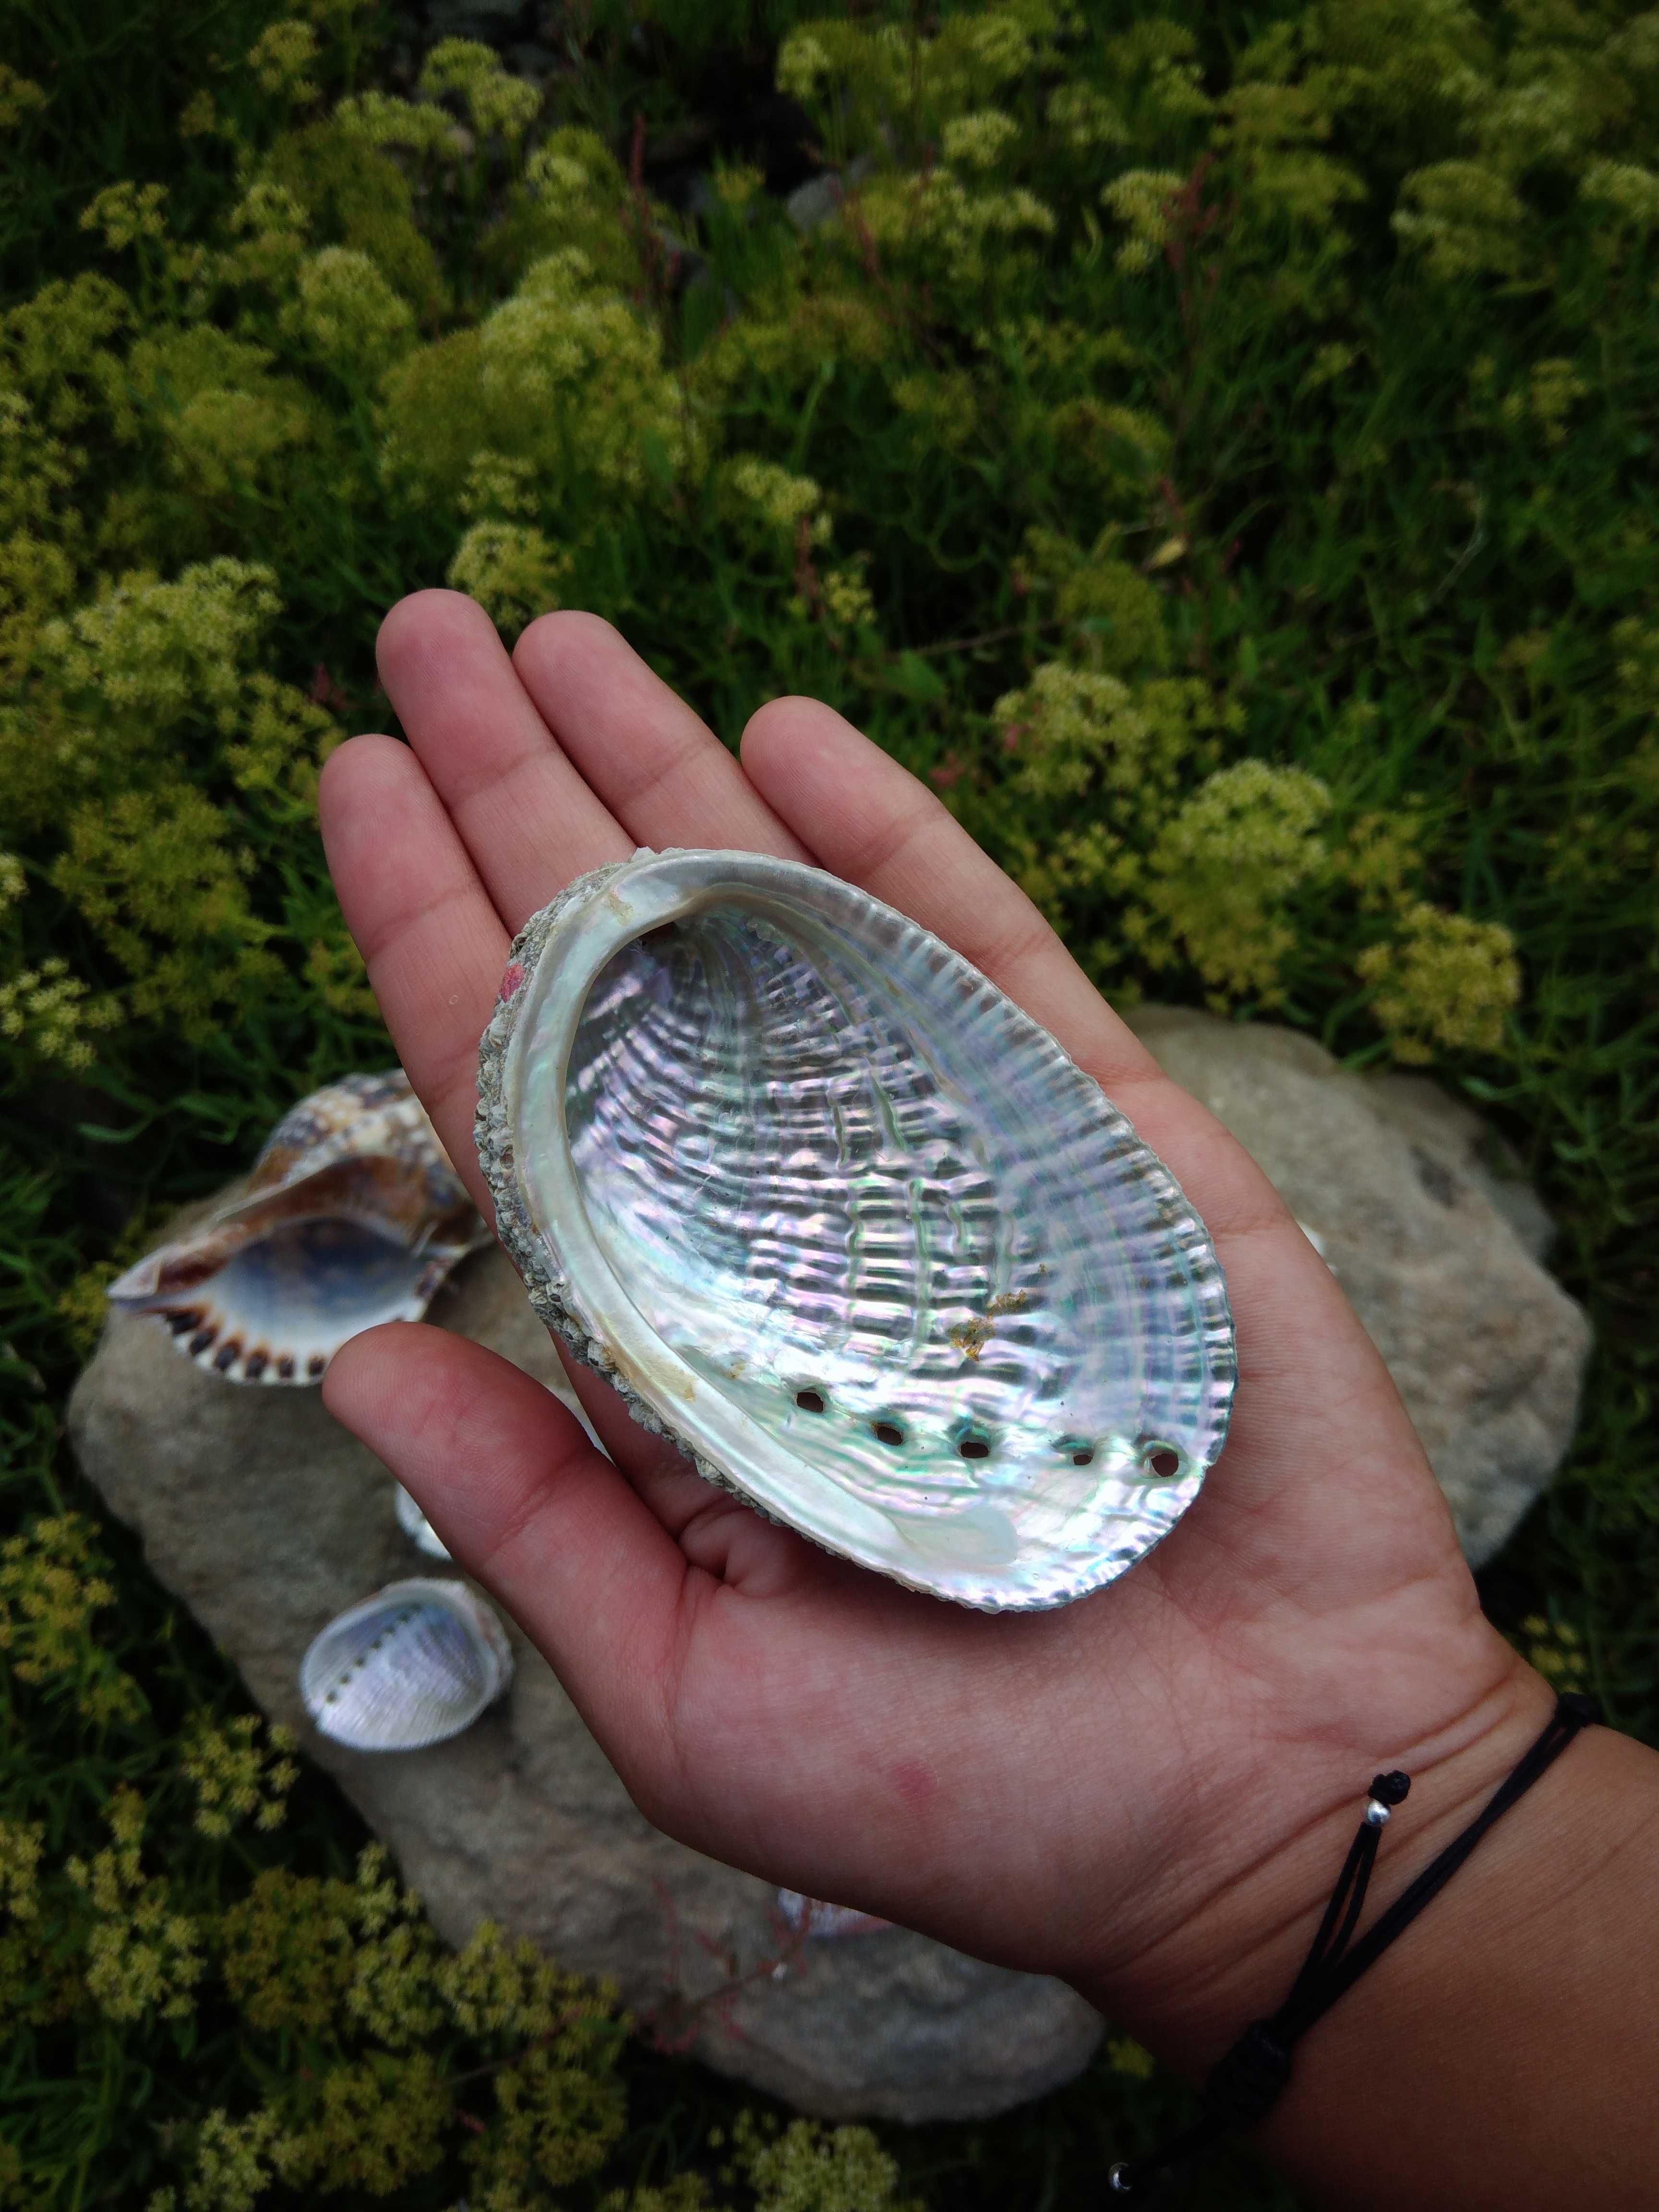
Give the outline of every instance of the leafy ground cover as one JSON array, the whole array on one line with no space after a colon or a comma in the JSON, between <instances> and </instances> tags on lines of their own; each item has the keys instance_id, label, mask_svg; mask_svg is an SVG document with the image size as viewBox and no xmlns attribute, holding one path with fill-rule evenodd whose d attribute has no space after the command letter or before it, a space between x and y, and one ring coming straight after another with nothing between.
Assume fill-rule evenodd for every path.
<instances>
[{"instance_id":1,"label":"leafy ground cover","mask_svg":"<svg viewBox=\"0 0 1659 2212\"><path fill-rule=\"evenodd\" d=\"M492 19L501 47L344 0L6 2L0 111L0 1047L9 1079L0 1200L5 1744L0 1753L0 2201L33 2207L475 2206L1059 2207L1094 2198L1104 2166L1180 2110L1182 2092L1119 2038L1073 2089L993 2125L901 2132L805 2129L624 2031L607 1998L489 1936L448 1958L332 1791L249 1716L235 1680L82 1488L60 1443L63 1395L98 1330L103 1285L176 1204L214 1188L298 1095L389 1049L323 873L311 810L318 763L344 729L383 724L371 644L386 603L445 579L479 598L507 635L553 603L603 611L726 734L778 689L823 695L932 781L1048 909L1110 994L1183 998L1307 1028L1358 1066L1393 1054L1476 1100L1525 1161L1562 1224L1555 1264L1598 1329L1579 1442L1553 1492L1483 1580L1489 1610L1556 1678L1593 1686L1620 1726L1658 1736L1659 1490L1652 1442L1659 658L1655 434L1659 15L1575 0L874 7L821 21L797 5L573 4ZM1213 2201L1289 2203L1242 2158ZM800 228L784 196L817 177L816 224Z\"/></svg>"}]
</instances>

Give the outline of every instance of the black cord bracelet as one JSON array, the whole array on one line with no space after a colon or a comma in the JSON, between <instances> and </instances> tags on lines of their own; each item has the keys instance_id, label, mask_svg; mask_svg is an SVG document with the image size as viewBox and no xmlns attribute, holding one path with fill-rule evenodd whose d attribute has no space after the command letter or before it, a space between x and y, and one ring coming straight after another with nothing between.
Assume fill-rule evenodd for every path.
<instances>
[{"instance_id":1,"label":"black cord bracelet","mask_svg":"<svg viewBox=\"0 0 1659 2212\"><path fill-rule=\"evenodd\" d=\"M1479 1814L1378 1918L1362 1940L1349 1948L1363 1906L1382 1827L1409 1792L1409 1778L1400 1771L1375 1776L1361 1823L1308 1955L1284 2003L1270 2018L1252 2023L1210 2072L1205 2084L1199 2116L1193 2124L1146 2160L1120 2160L1109 2170L1109 2201L1152 2206L1170 2179L1231 2131L1253 2128L1264 2118L1290 2081L1293 2046L1401 1933L1460 1869L1490 1828L1528 1791L1582 1729L1600 1720L1595 1701L1583 1695L1560 1696L1550 1723Z\"/></svg>"}]
</instances>

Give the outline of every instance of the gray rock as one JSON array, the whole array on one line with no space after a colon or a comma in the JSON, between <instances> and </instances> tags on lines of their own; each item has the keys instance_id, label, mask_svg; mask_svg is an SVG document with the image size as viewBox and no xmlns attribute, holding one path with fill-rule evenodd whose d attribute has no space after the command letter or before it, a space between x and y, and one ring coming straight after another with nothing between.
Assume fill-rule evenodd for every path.
<instances>
[{"instance_id":1,"label":"gray rock","mask_svg":"<svg viewBox=\"0 0 1659 2212\"><path fill-rule=\"evenodd\" d=\"M804 233L812 230L838 213L845 197L845 189L839 173L827 170L795 188L785 199L786 210L797 229Z\"/></svg>"},{"instance_id":2,"label":"gray rock","mask_svg":"<svg viewBox=\"0 0 1659 2212\"><path fill-rule=\"evenodd\" d=\"M806 234L839 213L849 191L856 188L874 168L872 158L866 155L855 157L842 172L826 170L800 185L787 196L783 205L796 230Z\"/></svg>"},{"instance_id":3,"label":"gray rock","mask_svg":"<svg viewBox=\"0 0 1659 2212\"><path fill-rule=\"evenodd\" d=\"M1514 1153L1467 1103L1453 1099L1429 1078L1393 1072L1371 1073L1364 1079L1375 1110L1402 1131L1418 1151L1480 1188L1532 1258L1542 1261L1554 1242L1556 1224L1528 1183Z\"/></svg>"},{"instance_id":4,"label":"gray rock","mask_svg":"<svg viewBox=\"0 0 1659 2212\"><path fill-rule=\"evenodd\" d=\"M316 1391L235 1386L180 1358L155 1320L115 1318L70 1401L70 1432L82 1467L116 1514L138 1528L150 1566L230 1656L263 1710L294 1728L388 1846L447 1941L459 1945L485 1917L535 1941L564 1966L615 1978L628 2005L664 2040L817 2115L922 2120L987 2116L1052 2088L1080 2070L1100 2036L1099 2016L1065 1985L975 1961L897 1929L835 1941L799 1938L785 1925L769 1886L669 1841L639 1814L544 1661L511 1628L517 1669L509 1698L460 1738L421 1753L355 1754L314 1735L295 1686L301 1655L328 1619L387 1581L432 1570L398 1528L392 1478L325 1411ZM495 1249L466 1262L434 1305L430 1319L492 1346L550 1385L565 1386L556 1358L504 1255Z\"/></svg>"},{"instance_id":5,"label":"gray rock","mask_svg":"<svg viewBox=\"0 0 1659 2212\"><path fill-rule=\"evenodd\" d=\"M1143 1005L1125 1016L1169 1074L1210 1109L1254 1156L1320 1248L1388 1364L1452 1507L1466 1556L1479 1566L1503 1544L1559 1465L1571 1439L1591 1333L1583 1313L1539 1263L1553 1232L1547 1212L1475 1114L1420 1077L1351 1075L1311 1039L1275 1024L1236 1024L1191 1010Z\"/></svg>"}]
</instances>

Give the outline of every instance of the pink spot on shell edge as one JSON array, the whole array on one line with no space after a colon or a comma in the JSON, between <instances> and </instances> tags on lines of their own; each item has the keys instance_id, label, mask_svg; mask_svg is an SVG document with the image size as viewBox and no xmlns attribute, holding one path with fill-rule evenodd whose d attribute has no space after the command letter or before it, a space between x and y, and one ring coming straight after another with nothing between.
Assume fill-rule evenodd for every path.
<instances>
[{"instance_id":1,"label":"pink spot on shell edge","mask_svg":"<svg viewBox=\"0 0 1659 2212\"><path fill-rule=\"evenodd\" d=\"M526 979L527 971L523 963L515 961L509 963L503 975L498 994L498 1001L504 1004L520 989Z\"/></svg>"}]
</instances>

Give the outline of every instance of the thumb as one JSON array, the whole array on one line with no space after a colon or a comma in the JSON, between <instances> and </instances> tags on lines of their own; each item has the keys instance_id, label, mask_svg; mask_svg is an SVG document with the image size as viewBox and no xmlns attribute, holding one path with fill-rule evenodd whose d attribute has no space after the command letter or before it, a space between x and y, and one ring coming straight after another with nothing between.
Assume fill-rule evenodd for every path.
<instances>
[{"instance_id":1,"label":"thumb","mask_svg":"<svg viewBox=\"0 0 1659 2212\"><path fill-rule=\"evenodd\" d=\"M662 1681L674 1652L688 1568L684 1554L611 1461L594 1447L573 1413L532 1377L489 1349L435 1327L396 1322L362 1334L341 1347L322 1383L327 1409L382 1460L416 1498L459 1565L492 1592L545 1656L624 1776L662 1750Z\"/></svg>"}]
</instances>

